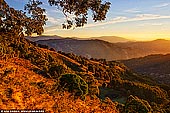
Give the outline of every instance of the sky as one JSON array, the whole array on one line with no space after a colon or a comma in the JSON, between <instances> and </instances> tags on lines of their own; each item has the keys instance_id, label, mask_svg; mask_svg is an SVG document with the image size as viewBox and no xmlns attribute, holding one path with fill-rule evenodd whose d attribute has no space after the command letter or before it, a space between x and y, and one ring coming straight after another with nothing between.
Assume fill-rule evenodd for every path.
<instances>
[{"instance_id":1,"label":"sky","mask_svg":"<svg viewBox=\"0 0 170 113\"><path fill-rule=\"evenodd\" d=\"M47 2L49 0L39 0L44 3L43 6L46 10L46 14L48 18L47 25L44 27L45 31L42 35L56 35L64 37L72 37L87 38L91 37L110 36L117 36L125 38L140 41L142 41L160 39L165 39L170 40L170 0L105 0L111 2L111 7L107 15L107 19L101 22L93 22L90 16L89 15L88 24L83 27L74 29L66 30L62 29L62 23L64 23L65 18L61 12L55 7L51 7ZM6 1L10 6L15 8L18 9L23 9L24 5L24 4L28 2L28 0L6 0Z\"/></svg>"}]
</instances>

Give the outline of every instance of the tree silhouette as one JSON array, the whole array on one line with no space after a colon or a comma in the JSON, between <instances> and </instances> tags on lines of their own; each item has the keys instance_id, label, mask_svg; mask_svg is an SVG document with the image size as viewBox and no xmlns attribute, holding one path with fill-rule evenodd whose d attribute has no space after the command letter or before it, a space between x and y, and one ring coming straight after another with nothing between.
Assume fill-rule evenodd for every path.
<instances>
[{"instance_id":1,"label":"tree silhouette","mask_svg":"<svg viewBox=\"0 0 170 113\"><path fill-rule=\"evenodd\" d=\"M29 0L24 9L26 11L21 10L17 10L9 6L5 1L6 0L0 0L0 32L12 32L18 35L22 34L24 33L28 35L33 35L31 34L36 33L38 35L42 34L44 31L43 27L46 23L47 19L46 15L44 14L45 10L39 6L43 3L42 2L38 0ZM62 11L65 16L67 21L66 22L62 24L64 29L68 29L78 27L84 26L84 24L87 24L87 20L89 11L91 11L94 22L103 20L106 18L106 14L108 11L110 7L110 2L104 2L101 0L48 0L48 1L51 6L55 6L58 10Z\"/></svg>"},{"instance_id":2,"label":"tree silhouette","mask_svg":"<svg viewBox=\"0 0 170 113\"><path fill-rule=\"evenodd\" d=\"M47 19L45 15L43 14L45 11L45 9L43 9L40 7L38 6L42 4L43 3L38 1L32 0L34 1L29 1L28 4L25 5L25 10L27 10L29 15L26 15L26 12L24 12L21 10L15 10L15 9L10 7L5 1L6 0L0 0L0 31L3 32L12 32L16 34L20 34L24 33L28 35L31 35L33 33L37 33L37 35L38 35L42 34L44 30L43 29L44 24L45 26L45 21L47 21Z\"/></svg>"},{"instance_id":3,"label":"tree silhouette","mask_svg":"<svg viewBox=\"0 0 170 113\"><path fill-rule=\"evenodd\" d=\"M50 5L52 6L53 5L57 6L57 9L61 10L66 17L67 19L67 23L65 24L63 24L63 28L67 28L68 29L74 26L76 27L80 27L87 23L88 13L89 9L90 10L92 11L92 15L94 22L104 20L106 18L106 14L108 11L110 7L110 2L108 2L102 3L102 0L48 0ZM75 15L72 18L68 16L71 15Z\"/></svg>"}]
</instances>

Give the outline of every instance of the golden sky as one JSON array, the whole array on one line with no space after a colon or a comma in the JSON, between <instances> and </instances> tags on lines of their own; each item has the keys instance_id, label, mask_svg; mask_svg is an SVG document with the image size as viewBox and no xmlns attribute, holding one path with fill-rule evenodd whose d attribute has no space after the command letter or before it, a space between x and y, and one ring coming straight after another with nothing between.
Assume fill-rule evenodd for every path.
<instances>
[{"instance_id":1,"label":"golden sky","mask_svg":"<svg viewBox=\"0 0 170 113\"><path fill-rule=\"evenodd\" d=\"M144 17L141 19L138 17L127 19L114 20L110 21L94 23L88 24L81 28L72 29L68 30L64 30L60 28L62 26L57 26L47 27L46 26L44 35L58 35L64 37L72 37L87 38L91 37L110 36L117 36L129 39L140 41L140 40L144 41L146 40L165 39L170 40L170 18L169 16L163 17L159 16L157 17L148 17L144 18ZM149 16L153 16L155 15L151 15Z\"/></svg>"},{"instance_id":2,"label":"golden sky","mask_svg":"<svg viewBox=\"0 0 170 113\"><path fill-rule=\"evenodd\" d=\"M117 36L135 40L147 40L162 39L166 39L170 40L170 0L105 0L111 2L111 7L107 15L107 17L105 21L95 23L92 21L92 17L89 16L88 24L81 28L78 28L69 30L65 30L61 29L62 25L66 18L63 16L62 12L58 11L55 7L50 7L47 1L49 0L41 0L44 4L43 6L46 10L46 14L48 18L47 25L43 28L45 28L45 31L43 35L56 35L64 37L72 37L87 38L91 37L110 36ZM9 5L17 9L23 9L24 5L24 4L28 2L28 0L6 0Z\"/></svg>"},{"instance_id":3,"label":"golden sky","mask_svg":"<svg viewBox=\"0 0 170 113\"><path fill-rule=\"evenodd\" d=\"M108 12L106 20L101 22L95 23L90 20L87 25L86 25L82 28L77 28L74 30L64 30L60 29L63 18L59 18L57 19L53 16L49 14L49 23L53 23L50 27L50 25L45 28L45 33L43 34L50 35L59 35L65 37L72 37L87 38L91 37L108 36L117 36L135 40L147 40L162 39L166 39L170 40L170 1L168 0L109 0L112 4L109 12Z\"/></svg>"}]
</instances>

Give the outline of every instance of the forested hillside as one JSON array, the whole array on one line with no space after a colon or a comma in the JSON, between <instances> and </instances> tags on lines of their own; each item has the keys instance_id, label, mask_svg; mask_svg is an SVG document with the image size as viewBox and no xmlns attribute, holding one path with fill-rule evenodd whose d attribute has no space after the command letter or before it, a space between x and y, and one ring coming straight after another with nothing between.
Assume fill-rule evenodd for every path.
<instances>
[{"instance_id":1,"label":"forested hillside","mask_svg":"<svg viewBox=\"0 0 170 113\"><path fill-rule=\"evenodd\" d=\"M147 75L151 77L157 81L157 82L161 83L170 84L170 54L162 55L163 54L158 54L156 55L151 55L143 57L131 59L122 61L122 62L134 71L141 74Z\"/></svg>"},{"instance_id":2,"label":"forested hillside","mask_svg":"<svg viewBox=\"0 0 170 113\"><path fill-rule=\"evenodd\" d=\"M95 113L102 112L113 112L137 112L141 113L156 112L170 112L169 103L169 90L170 90L169 86L165 86L155 83L152 79L144 77L134 73L123 64L119 62L113 61L107 61L104 59L92 59L90 60L84 57L74 55L73 53L56 52L46 49L38 47L35 43L27 40L21 35L21 36L16 35L12 33L1 33L0 40L0 65L1 67L0 72L1 92L0 96L1 96L0 108L5 109L44 109L49 112L97 112Z\"/></svg>"}]
</instances>

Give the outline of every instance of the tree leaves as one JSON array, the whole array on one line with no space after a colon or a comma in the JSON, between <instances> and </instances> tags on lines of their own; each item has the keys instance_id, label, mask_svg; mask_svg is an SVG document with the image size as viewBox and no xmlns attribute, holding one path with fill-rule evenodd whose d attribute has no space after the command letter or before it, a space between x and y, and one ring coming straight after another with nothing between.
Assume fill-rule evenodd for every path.
<instances>
[{"instance_id":1,"label":"tree leaves","mask_svg":"<svg viewBox=\"0 0 170 113\"><path fill-rule=\"evenodd\" d=\"M43 26L46 24L47 18L45 14L45 9L44 9L39 6L43 4L41 1L37 0L29 0L27 4L26 4L24 8L27 11L25 12L21 10L20 11L10 7L5 1L6 0L0 0L0 32L12 32L19 35L22 34L33 35L31 34L36 33L38 35L43 34L44 30ZM81 27L87 24L88 15L89 11L91 11L94 22L103 20L106 18L106 14L108 11L110 7L110 2L104 2L103 4L102 0L48 0L49 4L52 6L56 6L57 8L58 9L62 11L66 18L66 21L62 24L63 28L64 29L68 29L77 27Z\"/></svg>"},{"instance_id":2,"label":"tree leaves","mask_svg":"<svg viewBox=\"0 0 170 113\"><path fill-rule=\"evenodd\" d=\"M16 34L20 34L24 33L28 35L32 35L32 33L36 33L38 35L42 34L44 31L43 27L45 24L47 20L46 16L44 15L45 9L43 9L40 7L38 6L42 4L42 2L33 0L34 1L30 0L25 6L25 10L27 10L30 15L26 15L26 12L23 12L21 9L20 11L10 7L8 5L4 0L1 1L3 2L0 2L0 31L3 32L12 32Z\"/></svg>"},{"instance_id":3,"label":"tree leaves","mask_svg":"<svg viewBox=\"0 0 170 113\"><path fill-rule=\"evenodd\" d=\"M83 24L87 24L87 20L89 11L93 12L92 13L92 17L94 21L95 22L104 20L106 17L106 13L108 12L111 3L109 2L102 3L102 0L48 0L49 4L52 6L57 6L58 9L61 10L66 17L67 20L66 23L62 24L64 29L69 29L73 27L81 27L85 25ZM75 16L70 16L68 15L73 15Z\"/></svg>"}]
</instances>

